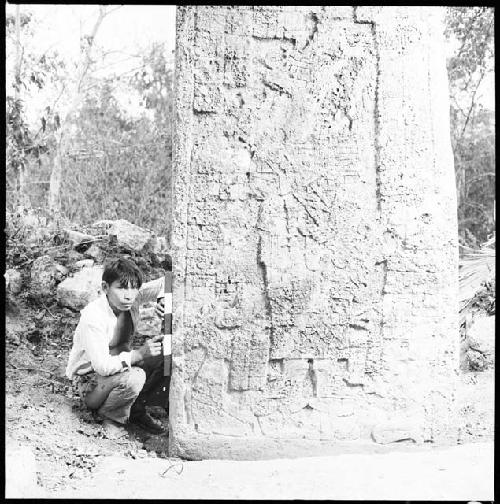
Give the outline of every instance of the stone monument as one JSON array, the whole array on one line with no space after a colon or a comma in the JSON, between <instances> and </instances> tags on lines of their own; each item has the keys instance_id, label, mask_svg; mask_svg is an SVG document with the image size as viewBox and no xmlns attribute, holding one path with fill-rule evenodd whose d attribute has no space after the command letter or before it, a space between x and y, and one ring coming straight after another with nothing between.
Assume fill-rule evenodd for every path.
<instances>
[{"instance_id":1,"label":"stone monument","mask_svg":"<svg viewBox=\"0 0 500 504\"><path fill-rule=\"evenodd\" d=\"M173 198L173 364L170 397L170 454L190 458L260 458L312 453L312 448L387 444L395 441L448 443L456 441L455 390L459 360L456 196L448 117L448 90L442 34L442 9L438 7L185 6L177 8Z\"/></svg>"}]
</instances>

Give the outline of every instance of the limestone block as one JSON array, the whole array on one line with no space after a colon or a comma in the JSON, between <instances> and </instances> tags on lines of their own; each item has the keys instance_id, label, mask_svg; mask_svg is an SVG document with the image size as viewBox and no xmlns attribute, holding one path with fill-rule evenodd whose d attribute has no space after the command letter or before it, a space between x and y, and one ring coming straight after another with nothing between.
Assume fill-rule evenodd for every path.
<instances>
[{"instance_id":1,"label":"limestone block","mask_svg":"<svg viewBox=\"0 0 500 504\"><path fill-rule=\"evenodd\" d=\"M13 268L11 268L6 271L4 275L6 282L6 290L14 294L18 294L22 288L22 277L20 272Z\"/></svg>"},{"instance_id":2,"label":"limestone block","mask_svg":"<svg viewBox=\"0 0 500 504\"><path fill-rule=\"evenodd\" d=\"M73 230L65 229L64 234L65 239L69 241L75 247L83 243L83 242L90 243L94 241L95 239L93 236Z\"/></svg>"},{"instance_id":3,"label":"limestone block","mask_svg":"<svg viewBox=\"0 0 500 504\"><path fill-rule=\"evenodd\" d=\"M95 222L91 225L92 230L92 234L93 233L101 235L107 235L115 222L114 220L108 219L102 219Z\"/></svg>"},{"instance_id":4,"label":"limestone block","mask_svg":"<svg viewBox=\"0 0 500 504\"><path fill-rule=\"evenodd\" d=\"M93 259L97 262L102 262L104 259L104 253L102 249L95 243L93 243L85 252L85 256L87 256Z\"/></svg>"},{"instance_id":5,"label":"limestone block","mask_svg":"<svg viewBox=\"0 0 500 504\"><path fill-rule=\"evenodd\" d=\"M101 234L107 234L107 232L111 229L114 224L114 220L107 219L103 219L95 222L91 225L91 227Z\"/></svg>"},{"instance_id":6,"label":"limestone block","mask_svg":"<svg viewBox=\"0 0 500 504\"><path fill-rule=\"evenodd\" d=\"M68 307L74 310L81 310L91 301L97 298L101 290L102 275L103 271L103 266L92 266L83 268L72 276L67 278L57 286L57 300L60 305Z\"/></svg>"},{"instance_id":7,"label":"limestone block","mask_svg":"<svg viewBox=\"0 0 500 504\"><path fill-rule=\"evenodd\" d=\"M133 251L141 252L145 246L150 240L152 236L152 233L142 228L123 219L115 220L108 232L111 235L116 237L118 245Z\"/></svg>"},{"instance_id":8,"label":"limestone block","mask_svg":"<svg viewBox=\"0 0 500 504\"><path fill-rule=\"evenodd\" d=\"M56 263L49 255L44 255L34 260L31 266L30 277L31 280L30 285L32 292L37 295L44 296L54 295L54 289L61 275Z\"/></svg>"},{"instance_id":9,"label":"limestone block","mask_svg":"<svg viewBox=\"0 0 500 504\"><path fill-rule=\"evenodd\" d=\"M80 269L86 267L90 267L94 265L94 260L92 259L84 259L77 261L74 265L75 267Z\"/></svg>"},{"instance_id":10,"label":"limestone block","mask_svg":"<svg viewBox=\"0 0 500 504\"><path fill-rule=\"evenodd\" d=\"M69 269L66 267L62 265L58 264L56 264L56 268L59 275L59 279L61 279L66 276L69 272Z\"/></svg>"}]
</instances>

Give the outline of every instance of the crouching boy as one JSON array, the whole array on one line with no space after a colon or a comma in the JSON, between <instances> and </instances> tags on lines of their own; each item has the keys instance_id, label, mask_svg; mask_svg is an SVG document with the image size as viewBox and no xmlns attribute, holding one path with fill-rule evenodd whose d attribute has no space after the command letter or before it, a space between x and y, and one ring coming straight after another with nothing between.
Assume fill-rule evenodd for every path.
<instances>
[{"instance_id":1,"label":"crouching boy","mask_svg":"<svg viewBox=\"0 0 500 504\"><path fill-rule=\"evenodd\" d=\"M139 349L132 349L132 339L138 318L140 305L149 301L157 301L156 314L163 317L164 277L144 284L141 272L132 261L120 258L106 264L102 276L102 294L83 309L74 336L66 372L67 377L72 380L74 388L90 409L95 410L103 420L103 426L108 436L115 439L126 435L124 425L128 422L137 424L150 432L157 434L164 432L161 424L149 416L145 409L147 394L156 388L163 379L162 335L149 338Z\"/></svg>"}]
</instances>

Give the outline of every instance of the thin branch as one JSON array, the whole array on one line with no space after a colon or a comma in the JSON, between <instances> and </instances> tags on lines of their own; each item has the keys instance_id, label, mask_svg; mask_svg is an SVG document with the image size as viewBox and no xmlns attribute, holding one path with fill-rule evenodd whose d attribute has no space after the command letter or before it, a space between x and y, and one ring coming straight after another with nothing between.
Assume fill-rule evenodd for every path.
<instances>
[{"instance_id":1,"label":"thin branch","mask_svg":"<svg viewBox=\"0 0 500 504\"><path fill-rule=\"evenodd\" d=\"M467 181L468 184L472 184L472 183L485 177L490 176L495 177L497 173L493 172L485 172L483 173L478 175L472 178Z\"/></svg>"},{"instance_id":2,"label":"thin branch","mask_svg":"<svg viewBox=\"0 0 500 504\"><path fill-rule=\"evenodd\" d=\"M106 13L106 15L109 15L114 12L122 8L123 6L124 5L120 5L111 10Z\"/></svg>"},{"instance_id":3,"label":"thin branch","mask_svg":"<svg viewBox=\"0 0 500 504\"><path fill-rule=\"evenodd\" d=\"M95 69L96 72L101 71L110 67L118 65L122 63L130 60L139 58L139 56L130 56L121 60L112 62L106 65L104 65Z\"/></svg>"},{"instance_id":4,"label":"thin branch","mask_svg":"<svg viewBox=\"0 0 500 504\"><path fill-rule=\"evenodd\" d=\"M458 141L459 143L462 139L469 121L471 116L472 111L475 105L475 97L479 88L480 85L486 73L486 69L483 69L480 76L479 80L473 93L471 99L471 104L469 108L467 116L461 133L459 137Z\"/></svg>"}]
</instances>

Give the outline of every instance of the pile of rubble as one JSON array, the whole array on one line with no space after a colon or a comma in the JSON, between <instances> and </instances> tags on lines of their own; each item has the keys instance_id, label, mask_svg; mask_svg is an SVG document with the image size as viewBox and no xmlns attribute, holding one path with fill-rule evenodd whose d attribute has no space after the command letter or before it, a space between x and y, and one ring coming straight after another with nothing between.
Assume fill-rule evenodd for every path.
<instances>
[{"instance_id":1,"label":"pile of rubble","mask_svg":"<svg viewBox=\"0 0 500 504\"><path fill-rule=\"evenodd\" d=\"M78 312L100 294L103 265L106 259L116 257L128 257L136 263L144 274L145 281L162 276L165 270L171 268L170 258L167 239L125 220L101 220L83 228L50 222L30 210L18 209L17 214L9 216L7 234L7 269L5 274L7 297L11 299L22 297L36 304L52 305ZM144 319L146 327L138 328L149 333L148 321L154 324L156 332L156 319L147 315L151 312L146 310Z\"/></svg>"},{"instance_id":2,"label":"pile of rubble","mask_svg":"<svg viewBox=\"0 0 500 504\"><path fill-rule=\"evenodd\" d=\"M494 368L495 360L495 307L496 303L495 284L495 279L484 284L474 295L466 306L461 309L460 314L460 323L461 345L462 352L461 359L461 368L465 371L483 371Z\"/></svg>"}]
</instances>

